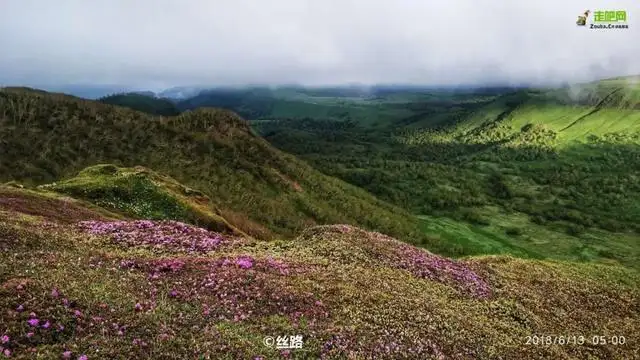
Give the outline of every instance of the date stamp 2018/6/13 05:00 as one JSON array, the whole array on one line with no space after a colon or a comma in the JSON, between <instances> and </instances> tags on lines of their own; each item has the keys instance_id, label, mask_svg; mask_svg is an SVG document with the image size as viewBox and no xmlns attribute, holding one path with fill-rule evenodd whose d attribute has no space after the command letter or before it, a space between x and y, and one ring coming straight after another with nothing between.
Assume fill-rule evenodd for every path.
<instances>
[{"instance_id":1,"label":"date stamp 2018/6/13 05:00","mask_svg":"<svg viewBox=\"0 0 640 360\"><path fill-rule=\"evenodd\" d=\"M619 335L608 336L600 335L530 335L525 338L525 345L540 345L544 346L561 345L626 345L626 337Z\"/></svg>"}]
</instances>

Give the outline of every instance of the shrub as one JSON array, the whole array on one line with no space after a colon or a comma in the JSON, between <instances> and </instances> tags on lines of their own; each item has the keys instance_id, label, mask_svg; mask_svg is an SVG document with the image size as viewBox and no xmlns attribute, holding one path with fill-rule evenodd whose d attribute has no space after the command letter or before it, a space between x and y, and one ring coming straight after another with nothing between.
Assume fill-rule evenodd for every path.
<instances>
[{"instance_id":1,"label":"shrub","mask_svg":"<svg viewBox=\"0 0 640 360\"><path fill-rule=\"evenodd\" d=\"M585 228L581 225L576 224L572 224L568 226L566 230L567 234L571 235L572 236L578 236L584 232Z\"/></svg>"},{"instance_id":2,"label":"shrub","mask_svg":"<svg viewBox=\"0 0 640 360\"><path fill-rule=\"evenodd\" d=\"M476 210L472 209L464 209L461 214L462 216L462 220L464 220L473 224L479 225L486 226L490 225L490 221Z\"/></svg>"},{"instance_id":3,"label":"shrub","mask_svg":"<svg viewBox=\"0 0 640 360\"><path fill-rule=\"evenodd\" d=\"M508 227L505 232L506 232L507 235L514 236L518 236L523 234L523 230L521 228L515 227Z\"/></svg>"}]
</instances>

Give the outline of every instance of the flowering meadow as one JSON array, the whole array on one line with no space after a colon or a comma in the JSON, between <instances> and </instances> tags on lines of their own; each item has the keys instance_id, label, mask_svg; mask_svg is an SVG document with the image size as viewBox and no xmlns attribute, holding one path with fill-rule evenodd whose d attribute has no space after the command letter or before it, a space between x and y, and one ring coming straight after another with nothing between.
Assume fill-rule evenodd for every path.
<instances>
[{"instance_id":1,"label":"flowering meadow","mask_svg":"<svg viewBox=\"0 0 640 360\"><path fill-rule=\"evenodd\" d=\"M159 221L139 220L137 221L85 221L77 224L80 229L94 235L105 235L116 244L131 247L144 247L193 253L213 251L223 243L228 244L239 241L220 234L179 222L170 220L166 221Z\"/></svg>"},{"instance_id":2,"label":"flowering meadow","mask_svg":"<svg viewBox=\"0 0 640 360\"><path fill-rule=\"evenodd\" d=\"M630 359L636 357L640 334L640 278L636 272L617 266L518 259L506 256L490 256L461 259L445 258L387 236L348 225L314 226L290 240L260 241L214 231L173 220L110 219L90 208L71 209L69 201L15 191L11 200L0 201L0 359L338 359L562 359L577 358ZM615 346L577 345L554 346L526 345L527 336L534 334L562 334L572 335L624 336L627 344ZM264 338L300 334L304 341L301 349L281 349L265 345Z\"/></svg>"}]
</instances>

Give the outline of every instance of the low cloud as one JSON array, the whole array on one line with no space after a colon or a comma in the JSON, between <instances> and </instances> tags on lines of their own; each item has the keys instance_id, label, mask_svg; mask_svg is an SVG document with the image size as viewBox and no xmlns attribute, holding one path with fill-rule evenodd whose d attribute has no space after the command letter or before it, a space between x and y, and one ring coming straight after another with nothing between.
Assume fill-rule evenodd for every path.
<instances>
[{"instance_id":1,"label":"low cloud","mask_svg":"<svg viewBox=\"0 0 640 360\"><path fill-rule=\"evenodd\" d=\"M482 0L443 0L439 2L416 0L379 1L375 0L271 0L267 2L248 0L211 1L203 0L58 0L2 0L0 4L0 84L117 84L158 89L171 86L195 84L222 85L299 83L311 85L357 83L361 84L392 83L439 85L479 84L551 84L586 81L605 77L640 73L640 15L640 8L637 0L584 2L542 0L534 2ZM577 16L588 10L627 10L629 28L605 30L576 26Z\"/></svg>"}]
</instances>

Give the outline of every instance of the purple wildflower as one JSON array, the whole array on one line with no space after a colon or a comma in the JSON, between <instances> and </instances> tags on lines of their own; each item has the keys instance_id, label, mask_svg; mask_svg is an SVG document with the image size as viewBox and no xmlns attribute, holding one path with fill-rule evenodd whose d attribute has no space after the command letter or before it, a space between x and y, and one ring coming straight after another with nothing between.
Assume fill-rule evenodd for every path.
<instances>
[{"instance_id":1,"label":"purple wildflower","mask_svg":"<svg viewBox=\"0 0 640 360\"><path fill-rule=\"evenodd\" d=\"M47 320L42 326L42 328L47 329L50 327L50 322Z\"/></svg>"},{"instance_id":2,"label":"purple wildflower","mask_svg":"<svg viewBox=\"0 0 640 360\"><path fill-rule=\"evenodd\" d=\"M77 317L82 317L83 315L81 311L79 310L74 310L74 316Z\"/></svg>"},{"instance_id":3,"label":"purple wildflower","mask_svg":"<svg viewBox=\"0 0 640 360\"><path fill-rule=\"evenodd\" d=\"M51 294L52 297L57 298L58 298L60 294L57 288L53 288Z\"/></svg>"},{"instance_id":4,"label":"purple wildflower","mask_svg":"<svg viewBox=\"0 0 640 360\"><path fill-rule=\"evenodd\" d=\"M171 290L169 293L169 296L172 297L176 297L178 296L178 292L174 289L175 290Z\"/></svg>"},{"instance_id":5,"label":"purple wildflower","mask_svg":"<svg viewBox=\"0 0 640 360\"><path fill-rule=\"evenodd\" d=\"M88 359L87 355L84 355L84 354L80 356L79 355L78 360L88 360Z\"/></svg>"},{"instance_id":6,"label":"purple wildflower","mask_svg":"<svg viewBox=\"0 0 640 360\"><path fill-rule=\"evenodd\" d=\"M134 309L137 311L141 311L143 308L141 304L140 303L136 303Z\"/></svg>"},{"instance_id":7,"label":"purple wildflower","mask_svg":"<svg viewBox=\"0 0 640 360\"><path fill-rule=\"evenodd\" d=\"M11 356L11 350L9 349L4 349L4 353L3 351L4 356L9 357Z\"/></svg>"},{"instance_id":8,"label":"purple wildflower","mask_svg":"<svg viewBox=\"0 0 640 360\"><path fill-rule=\"evenodd\" d=\"M34 332L29 332L26 334L27 338L30 338L34 336Z\"/></svg>"},{"instance_id":9,"label":"purple wildflower","mask_svg":"<svg viewBox=\"0 0 640 360\"><path fill-rule=\"evenodd\" d=\"M133 260L122 260L120 263L120 267L124 269L126 268L131 269L136 267L136 262Z\"/></svg>"},{"instance_id":10,"label":"purple wildflower","mask_svg":"<svg viewBox=\"0 0 640 360\"><path fill-rule=\"evenodd\" d=\"M107 235L116 243L128 246L150 246L156 248L166 248L172 250L192 252L207 252L215 249L226 239L220 234L175 221L159 221L140 220L136 221L115 221L111 222L93 221L86 221L78 223L78 227L94 235Z\"/></svg>"},{"instance_id":11,"label":"purple wildflower","mask_svg":"<svg viewBox=\"0 0 640 360\"><path fill-rule=\"evenodd\" d=\"M4 344L9 342L10 341L10 337L7 335L2 335L4 336L0 337L0 343Z\"/></svg>"},{"instance_id":12,"label":"purple wildflower","mask_svg":"<svg viewBox=\"0 0 640 360\"><path fill-rule=\"evenodd\" d=\"M72 352L67 350L68 351L64 351L62 355L63 359L70 359L72 354Z\"/></svg>"},{"instance_id":13,"label":"purple wildflower","mask_svg":"<svg viewBox=\"0 0 640 360\"><path fill-rule=\"evenodd\" d=\"M37 327L39 324L39 320L36 318L32 318L34 319L31 319L27 321L29 325L33 327Z\"/></svg>"},{"instance_id":14,"label":"purple wildflower","mask_svg":"<svg viewBox=\"0 0 640 360\"><path fill-rule=\"evenodd\" d=\"M425 250L404 243L380 233L363 231L362 234L367 236L352 237L346 234L344 238L351 241L358 240L353 245L366 249L374 257L384 265L407 271L416 277L439 282L452 286L466 295L479 298L485 298L490 296L491 290L489 283L483 279L462 261L450 259L436 255ZM352 232L357 230L343 225L332 227L341 232Z\"/></svg>"},{"instance_id":15,"label":"purple wildflower","mask_svg":"<svg viewBox=\"0 0 640 360\"><path fill-rule=\"evenodd\" d=\"M16 309L17 312L23 312L25 308L24 307L21 303Z\"/></svg>"},{"instance_id":16,"label":"purple wildflower","mask_svg":"<svg viewBox=\"0 0 640 360\"><path fill-rule=\"evenodd\" d=\"M252 267L253 265L253 260L252 258L248 256L244 256L237 259L236 260L236 264L242 268L244 269L248 269Z\"/></svg>"},{"instance_id":17,"label":"purple wildflower","mask_svg":"<svg viewBox=\"0 0 640 360\"><path fill-rule=\"evenodd\" d=\"M133 340L133 345L144 347L148 346L147 345L147 343L141 339L137 338Z\"/></svg>"}]
</instances>

